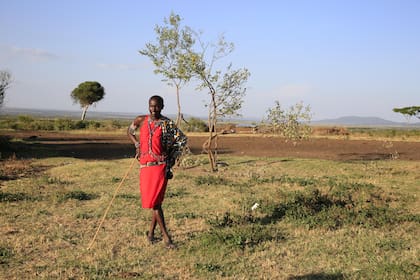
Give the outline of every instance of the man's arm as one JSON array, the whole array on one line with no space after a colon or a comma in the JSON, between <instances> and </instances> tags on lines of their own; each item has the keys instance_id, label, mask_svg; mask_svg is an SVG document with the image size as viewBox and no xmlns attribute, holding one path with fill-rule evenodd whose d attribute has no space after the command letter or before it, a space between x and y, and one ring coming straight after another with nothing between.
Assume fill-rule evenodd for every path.
<instances>
[{"instance_id":1,"label":"man's arm","mask_svg":"<svg viewBox=\"0 0 420 280\"><path fill-rule=\"evenodd\" d=\"M137 116L129 126L128 125L127 131L127 135L128 137L135 146L136 147L136 151L139 147L139 142L136 137L136 132L138 129L142 124L145 118L145 116Z\"/></svg>"}]
</instances>

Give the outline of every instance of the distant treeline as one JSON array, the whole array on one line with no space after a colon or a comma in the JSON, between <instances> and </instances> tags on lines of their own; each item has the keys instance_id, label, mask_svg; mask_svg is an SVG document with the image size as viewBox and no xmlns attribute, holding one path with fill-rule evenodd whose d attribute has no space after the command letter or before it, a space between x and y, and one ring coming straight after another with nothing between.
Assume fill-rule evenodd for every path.
<instances>
[{"instance_id":1,"label":"distant treeline","mask_svg":"<svg viewBox=\"0 0 420 280\"><path fill-rule=\"evenodd\" d=\"M25 130L55 131L84 130L98 130L109 131L127 128L131 121L132 120L126 120L118 119L112 120L108 119L102 120L84 120L84 121L68 118L41 118L25 115L18 115L20 116L4 117L0 120L0 129ZM187 123L181 124L181 129L186 132L204 132L208 131L208 127L204 121L194 118L190 118Z\"/></svg>"},{"instance_id":2,"label":"distant treeline","mask_svg":"<svg viewBox=\"0 0 420 280\"><path fill-rule=\"evenodd\" d=\"M9 116L0 118L0 129L7 130L28 130L51 131L89 130L104 131L109 131L126 129L132 120L126 119L113 119L85 120L84 121L68 118L45 118L26 115L20 115L18 116ZM365 136L375 138L379 137L388 138L416 138L420 137L420 129L416 128L401 127L397 128L377 127L357 127L335 126L313 126L312 129L311 137L318 136L337 136L341 137L360 136ZM229 123L222 123L218 129L222 134L228 128L230 133L252 133L265 134L263 125L244 128L241 124ZM181 129L185 132L208 132L208 126L205 121L197 118L191 118L181 124Z\"/></svg>"},{"instance_id":3,"label":"distant treeline","mask_svg":"<svg viewBox=\"0 0 420 280\"><path fill-rule=\"evenodd\" d=\"M0 129L28 130L62 131L71 130L89 129L104 130L108 130L119 129L124 128L128 126L130 122L129 120L86 120L84 121L66 118L56 118L52 119L42 118L36 118L29 116L22 115L15 117L11 117L0 119Z\"/></svg>"}]
</instances>

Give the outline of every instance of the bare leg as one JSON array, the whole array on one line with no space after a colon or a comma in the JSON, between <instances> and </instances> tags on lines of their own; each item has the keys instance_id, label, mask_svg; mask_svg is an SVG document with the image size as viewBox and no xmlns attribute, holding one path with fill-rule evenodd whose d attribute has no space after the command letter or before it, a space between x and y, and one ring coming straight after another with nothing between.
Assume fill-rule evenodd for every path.
<instances>
[{"instance_id":1,"label":"bare leg","mask_svg":"<svg viewBox=\"0 0 420 280\"><path fill-rule=\"evenodd\" d=\"M147 237L149 241L149 242L153 243L154 241L154 233L156 226L157 222L156 213L155 215L155 210L152 210L152 218L149 230Z\"/></svg>"},{"instance_id":2,"label":"bare leg","mask_svg":"<svg viewBox=\"0 0 420 280\"><path fill-rule=\"evenodd\" d=\"M164 217L163 211L161 205L158 205L153 208L154 218L159 225L162 233L163 237L165 243L168 248L174 248L174 245L168 233L165 222Z\"/></svg>"}]
</instances>

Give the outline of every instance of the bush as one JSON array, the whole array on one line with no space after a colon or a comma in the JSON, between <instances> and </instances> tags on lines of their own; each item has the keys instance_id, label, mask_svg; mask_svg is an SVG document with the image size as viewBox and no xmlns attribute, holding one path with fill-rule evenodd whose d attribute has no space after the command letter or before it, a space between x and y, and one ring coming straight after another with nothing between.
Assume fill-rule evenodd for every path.
<instances>
[{"instance_id":1,"label":"bush","mask_svg":"<svg viewBox=\"0 0 420 280\"><path fill-rule=\"evenodd\" d=\"M110 128L116 129L127 128L129 125L129 121L116 120L112 120L110 126L112 127Z\"/></svg>"},{"instance_id":2,"label":"bush","mask_svg":"<svg viewBox=\"0 0 420 280\"><path fill-rule=\"evenodd\" d=\"M188 123L185 123L185 122L181 124L181 130L185 131L186 132L208 132L209 130L208 125L203 121L197 118L190 118L188 121Z\"/></svg>"},{"instance_id":3,"label":"bush","mask_svg":"<svg viewBox=\"0 0 420 280\"><path fill-rule=\"evenodd\" d=\"M34 119L32 117L24 115L20 115L19 117L18 115L18 121L22 123L28 124L34 121Z\"/></svg>"},{"instance_id":4,"label":"bush","mask_svg":"<svg viewBox=\"0 0 420 280\"><path fill-rule=\"evenodd\" d=\"M30 196L24 193L12 193L4 192L0 191L0 202L15 202L27 200L34 200L33 197Z\"/></svg>"},{"instance_id":5,"label":"bush","mask_svg":"<svg viewBox=\"0 0 420 280\"><path fill-rule=\"evenodd\" d=\"M12 249L10 247L0 246L0 264L5 264L9 263L10 259L12 258L14 254Z\"/></svg>"},{"instance_id":6,"label":"bush","mask_svg":"<svg viewBox=\"0 0 420 280\"><path fill-rule=\"evenodd\" d=\"M65 130L69 130L74 129L74 121L73 121L69 119L56 119L54 123L55 130L59 130L60 131Z\"/></svg>"},{"instance_id":7,"label":"bush","mask_svg":"<svg viewBox=\"0 0 420 280\"><path fill-rule=\"evenodd\" d=\"M267 111L267 115L264 120L262 124L270 127L271 132L275 134L279 134L283 136L288 140L296 141L303 139L307 139L311 133L311 128L308 124L311 120L312 114L309 106L304 106L302 102L296 104L292 106L286 111L282 109L279 101L275 101L275 106Z\"/></svg>"},{"instance_id":8,"label":"bush","mask_svg":"<svg viewBox=\"0 0 420 280\"><path fill-rule=\"evenodd\" d=\"M76 122L74 126L75 129L85 129L86 127L86 123L87 122L83 121L80 120Z\"/></svg>"},{"instance_id":9,"label":"bush","mask_svg":"<svg viewBox=\"0 0 420 280\"><path fill-rule=\"evenodd\" d=\"M38 127L38 123L32 117L24 115L19 115L16 122L14 125L15 128L25 130L36 130Z\"/></svg>"},{"instance_id":10,"label":"bush","mask_svg":"<svg viewBox=\"0 0 420 280\"><path fill-rule=\"evenodd\" d=\"M100 126L102 126L100 122L96 121L89 121L88 124L88 128L93 129L97 129L102 127Z\"/></svg>"}]
</instances>

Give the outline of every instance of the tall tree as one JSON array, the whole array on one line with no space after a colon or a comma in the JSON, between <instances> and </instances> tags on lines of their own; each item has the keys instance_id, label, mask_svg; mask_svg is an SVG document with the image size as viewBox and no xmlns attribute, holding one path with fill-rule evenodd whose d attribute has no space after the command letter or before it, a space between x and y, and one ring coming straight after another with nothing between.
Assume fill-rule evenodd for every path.
<instances>
[{"instance_id":1,"label":"tall tree","mask_svg":"<svg viewBox=\"0 0 420 280\"><path fill-rule=\"evenodd\" d=\"M420 106L408 106L410 107L394 108L393 110L394 112L403 114L406 118L408 122L412 116L415 116L420 119Z\"/></svg>"},{"instance_id":2,"label":"tall tree","mask_svg":"<svg viewBox=\"0 0 420 280\"><path fill-rule=\"evenodd\" d=\"M0 73L0 107L3 105L4 99L6 92L6 91L9 87L12 81L12 77L10 73L7 71L1 70Z\"/></svg>"},{"instance_id":3,"label":"tall tree","mask_svg":"<svg viewBox=\"0 0 420 280\"><path fill-rule=\"evenodd\" d=\"M222 118L237 115L242 106L244 96L246 91L245 84L251 73L245 68L233 70L231 63L227 66L225 71L212 69L216 62L222 58L230 54L234 49L233 43L226 42L222 35L217 44L203 44L199 38L201 46L201 51L194 53L192 60L194 66L195 75L199 78L200 82L199 89L208 89L209 99L207 104L208 110L208 118L209 136L203 147L208 155L212 171L217 171L217 153L218 143L217 122ZM208 50L213 51L208 58L207 54ZM195 35L200 36L200 34Z\"/></svg>"},{"instance_id":4,"label":"tall tree","mask_svg":"<svg viewBox=\"0 0 420 280\"><path fill-rule=\"evenodd\" d=\"M145 49L139 51L139 53L148 57L149 57L155 66L154 73L163 75L164 79L162 80L171 86L175 86L177 102L177 114L176 123L179 127L182 117L180 98L180 88L187 83L192 78L191 65L191 49L195 42L192 35L193 33L191 29L187 26L181 27L181 17L173 12L169 15L169 19L164 18L164 26L157 25L155 28L156 36L156 43L147 43Z\"/></svg>"},{"instance_id":5,"label":"tall tree","mask_svg":"<svg viewBox=\"0 0 420 280\"><path fill-rule=\"evenodd\" d=\"M93 81L87 81L78 85L71 93L71 97L75 103L79 103L83 109L81 118L82 122L85 118L88 107L103 99L105 94L105 91L103 87L99 82Z\"/></svg>"}]
</instances>

